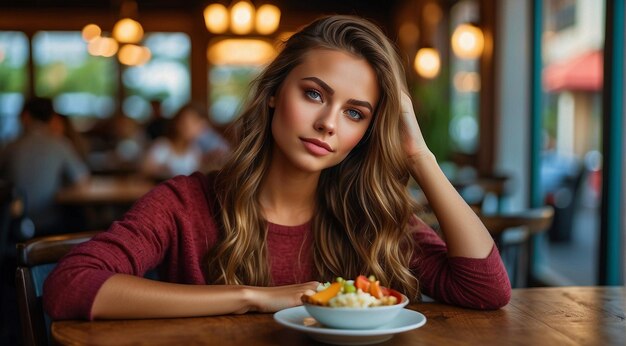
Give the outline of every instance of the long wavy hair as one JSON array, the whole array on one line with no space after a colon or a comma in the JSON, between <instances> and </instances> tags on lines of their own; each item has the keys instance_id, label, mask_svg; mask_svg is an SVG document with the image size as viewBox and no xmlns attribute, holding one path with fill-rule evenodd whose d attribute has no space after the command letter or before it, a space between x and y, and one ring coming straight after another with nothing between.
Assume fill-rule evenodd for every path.
<instances>
[{"instance_id":1,"label":"long wavy hair","mask_svg":"<svg viewBox=\"0 0 626 346\"><path fill-rule=\"evenodd\" d=\"M316 209L311 223L313 244L311 251L319 281L329 281L338 276L353 278L360 274L375 275L384 285L401 290L416 300L419 290L418 280L408 267L416 245L407 223L418 208L408 193L407 184L409 177L408 163L401 146L401 92L406 89L403 69L394 46L376 25L359 17L335 15L316 20L292 36L286 41L283 49L252 84L251 95L241 115L234 124L239 144L229 159L216 176L215 183L222 234L219 243L208 256L208 279L214 283L256 285L261 286L272 285L266 244L267 228L259 198L261 184L270 164L272 143L271 124L273 112L268 103L292 69L299 65L308 51L319 48L343 51L365 59L375 71L381 94L373 119L364 137L342 162L321 172L316 195Z\"/></svg>"}]
</instances>

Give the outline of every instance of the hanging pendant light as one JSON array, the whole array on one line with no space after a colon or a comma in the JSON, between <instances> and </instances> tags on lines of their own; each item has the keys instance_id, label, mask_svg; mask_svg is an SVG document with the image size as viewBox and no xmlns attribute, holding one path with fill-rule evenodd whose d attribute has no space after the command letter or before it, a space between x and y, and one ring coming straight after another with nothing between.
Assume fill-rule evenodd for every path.
<instances>
[{"instance_id":1,"label":"hanging pendant light","mask_svg":"<svg viewBox=\"0 0 626 346\"><path fill-rule=\"evenodd\" d=\"M81 33L82 37L85 42L89 42L101 36L102 31L100 27L98 25L94 24L88 24L82 29Z\"/></svg>"},{"instance_id":2,"label":"hanging pendant light","mask_svg":"<svg viewBox=\"0 0 626 346\"><path fill-rule=\"evenodd\" d=\"M238 2L231 8L230 19L230 28L233 33L240 35L244 35L249 33L253 30L254 24L254 15L255 9L253 5L247 1L243 0Z\"/></svg>"},{"instance_id":3,"label":"hanging pendant light","mask_svg":"<svg viewBox=\"0 0 626 346\"><path fill-rule=\"evenodd\" d=\"M210 33L219 34L225 33L228 29L229 22L229 18L228 9L222 4L215 3L207 6L204 11L204 16L205 24Z\"/></svg>"},{"instance_id":4,"label":"hanging pendant light","mask_svg":"<svg viewBox=\"0 0 626 346\"><path fill-rule=\"evenodd\" d=\"M123 18L118 21L114 26L112 35L118 42L125 43L136 43L140 42L143 37L144 32L142 27L140 23L130 18Z\"/></svg>"},{"instance_id":5,"label":"hanging pendant light","mask_svg":"<svg viewBox=\"0 0 626 346\"><path fill-rule=\"evenodd\" d=\"M119 51L118 55L118 59L122 64L130 66L137 66L142 65L146 63L150 60L151 54L150 50L146 47L138 45L132 44L125 44Z\"/></svg>"},{"instance_id":6,"label":"hanging pendant light","mask_svg":"<svg viewBox=\"0 0 626 346\"><path fill-rule=\"evenodd\" d=\"M434 78L438 75L440 68L441 63L440 60L440 56L437 50L433 48L427 47L419 49L416 55L414 62L414 67L417 73L424 78L430 79Z\"/></svg>"},{"instance_id":7,"label":"hanging pendant light","mask_svg":"<svg viewBox=\"0 0 626 346\"><path fill-rule=\"evenodd\" d=\"M452 47L453 52L460 58L465 59L475 59L481 56L484 48L484 36L482 30L478 27L472 24L467 23L460 25L455 29L451 39Z\"/></svg>"},{"instance_id":8,"label":"hanging pendant light","mask_svg":"<svg viewBox=\"0 0 626 346\"><path fill-rule=\"evenodd\" d=\"M89 42L87 48L90 55L97 56L110 57L116 54L118 50L119 45L118 45L117 41L112 38L99 36Z\"/></svg>"},{"instance_id":9,"label":"hanging pendant light","mask_svg":"<svg viewBox=\"0 0 626 346\"><path fill-rule=\"evenodd\" d=\"M230 8L218 3L214 3L209 5L204 9L203 14L206 26L208 31L214 34L225 34L230 28L230 32L237 35L247 35L253 32L263 35L272 35L278 28L280 23L281 11L277 6L270 4L263 4L257 9L249 0L238 0Z\"/></svg>"},{"instance_id":10,"label":"hanging pendant light","mask_svg":"<svg viewBox=\"0 0 626 346\"><path fill-rule=\"evenodd\" d=\"M279 7L269 4L265 4L258 8L256 15L256 30L259 34L266 35L271 34L276 31L279 25L281 13Z\"/></svg>"}]
</instances>

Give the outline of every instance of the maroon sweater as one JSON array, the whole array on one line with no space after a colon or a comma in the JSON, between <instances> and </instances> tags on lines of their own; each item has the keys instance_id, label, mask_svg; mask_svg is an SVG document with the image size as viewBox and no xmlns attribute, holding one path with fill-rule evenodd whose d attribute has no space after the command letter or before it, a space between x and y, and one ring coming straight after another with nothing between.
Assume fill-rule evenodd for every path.
<instances>
[{"instance_id":1,"label":"maroon sweater","mask_svg":"<svg viewBox=\"0 0 626 346\"><path fill-rule=\"evenodd\" d=\"M206 265L205 256L218 240L218 233L214 218L214 197L207 176L197 173L188 177L179 176L159 185L137 202L122 220L114 222L109 230L98 235L90 241L77 246L59 262L44 284L43 299L45 311L54 319L92 319L91 309L96 295L103 283L114 274L121 273L142 276L148 271L158 267L161 281L190 284L207 284L204 269ZM510 298L511 286L497 249L493 248L489 256L484 259L448 257L445 243L422 221L416 218L412 225L416 230L417 249L412 269L418 276L422 292L441 302L479 309L495 309L506 305ZM303 256L311 246L310 223L298 226L288 227L269 223L267 241L273 285L282 285L316 280L311 256Z\"/></svg>"}]
</instances>

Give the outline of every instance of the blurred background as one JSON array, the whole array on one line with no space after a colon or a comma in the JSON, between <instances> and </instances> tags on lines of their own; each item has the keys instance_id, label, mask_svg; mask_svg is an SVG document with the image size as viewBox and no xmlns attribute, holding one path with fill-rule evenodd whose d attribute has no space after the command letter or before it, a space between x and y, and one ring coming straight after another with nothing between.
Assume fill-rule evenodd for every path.
<instances>
[{"instance_id":1,"label":"blurred background","mask_svg":"<svg viewBox=\"0 0 626 346\"><path fill-rule=\"evenodd\" d=\"M496 235L502 252L511 247L509 268L512 277L522 277L514 286L553 285L623 285L624 272L624 139L624 1L584 0L494 0L288 1L112 0L108 1L0 0L0 142L5 164L1 177L8 191L3 198L2 285L10 292L15 265L12 259L15 242L42 234L106 228L155 184L174 175L218 168L233 145L228 130L247 95L249 83L274 56L291 33L320 15L338 13L360 15L377 23L399 48L420 125L442 168L465 198L484 216L519 215L549 205L554 211L548 226L536 232L523 232L524 224L512 225ZM72 149L73 155L86 169L87 182L78 183L71 175L60 179L45 207L62 221L47 226L39 218L32 194L7 170L8 157L17 156L14 144L29 133L24 107L33 97L51 99L55 116L47 126ZM35 177L58 174L30 163L27 168ZM6 315L12 300L10 293L3 293L2 308ZM418 186L413 186L416 198L421 199ZM2 330L4 338L12 333Z\"/></svg>"}]
</instances>

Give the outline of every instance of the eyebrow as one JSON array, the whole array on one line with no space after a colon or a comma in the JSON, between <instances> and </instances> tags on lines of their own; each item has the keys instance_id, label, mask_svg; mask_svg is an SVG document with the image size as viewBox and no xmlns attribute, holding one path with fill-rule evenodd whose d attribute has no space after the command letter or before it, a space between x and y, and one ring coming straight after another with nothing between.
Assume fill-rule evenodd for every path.
<instances>
[{"instance_id":1,"label":"eyebrow","mask_svg":"<svg viewBox=\"0 0 626 346\"><path fill-rule=\"evenodd\" d=\"M373 112L373 108L371 104L369 102L365 101L358 100L354 99L350 99L346 102L349 104L365 107L365 108L369 109L370 112Z\"/></svg>"},{"instance_id":2,"label":"eyebrow","mask_svg":"<svg viewBox=\"0 0 626 346\"><path fill-rule=\"evenodd\" d=\"M304 77L306 78L302 78L302 80L307 80L312 81L319 85L322 88L328 93L332 95L334 94L335 90L332 88L326 83L320 79L316 77ZM373 112L373 108L371 104L369 103L370 102L353 99L349 99L346 103L351 104L357 106L361 106L366 108L371 112Z\"/></svg>"},{"instance_id":3,"label":"eyebrow","mask_svg":"<svg viewBox=\"0 0 626 346\"><path fill-rule=\"evenodd\" d=\"M328 93L332 95L335 92L333 88L332 88L326 83L320 79L316 77L304 77L306 78L302 78L302 80L307 80L312 81L319 85L321 87Z\"/></svg>"}]
</instances>

